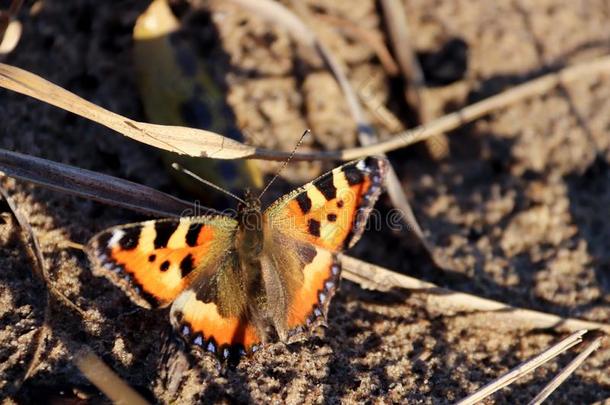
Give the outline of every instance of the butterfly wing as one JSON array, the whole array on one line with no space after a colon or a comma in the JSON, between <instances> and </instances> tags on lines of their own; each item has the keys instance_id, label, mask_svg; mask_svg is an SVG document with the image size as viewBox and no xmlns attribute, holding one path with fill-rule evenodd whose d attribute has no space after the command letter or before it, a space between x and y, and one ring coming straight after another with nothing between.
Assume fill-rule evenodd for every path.
<instances>
[{"instance_id":1,"label":"butterfly wing","mask_svg":"<svg viewBox=\"0 0 610 405\"><path fill-rule=\"evenodd\" d=\"M154 220L114 227L101 232L92 238L86 248L95 275L104 276L122 289L136 304L148 308L164 307L170 303L195 279L202 269L207 268L215 263L232 247L237 221L225 216L204 216L191 218L185 217L178 219Z\"/></svg>"},{"instance_id":2,"label":"butterfly wing","mask_svg":"<svg viewBox=\"0 0 610 405\"><path fill-rule=\"evenodd\" d=\"M381 191L388 163L385 158L370 157L365 159L348 163L329 172L278 200L265 211L267 221L272 229L299 241L311 244L335 252L341 251L354 245L363 233L367 219Z\"/></svg>"},{"instance_id":3,"label":"butterfly wing","mask_svg":"<svg viewBox=\"0 0 610 405\"><path fill-rule=\"evenodd\" d=\"M389 163L385 158L370 157L365 159L348 163L331 171L280 199L265 211L265 222L269 236L266 240L265 252L272 263L272 267L281 272L287 300L284 316L288 335L298 334L303 328L324 322L328 305L339 281L340 266L334 254L354 245L363 233L369 215L382 190L384 177ZM284 326L280 325L279 334Z\"/></svg>"},{"instance_id":4,"label":"butterfly wing","mask_svg":"<svg viewBox=\"0 0 610 405\"><path fill-rule=\"evenodd\" d=\"M245 354L256 350L261 340L258 333L259 328L255 321L251 308L256 298L252 294L260 280L253 279L247 274L243 274L238 263L238 258L234 251L228 251L218 264L209 266L202 271L192 285L180 294L171 307L170 315L171 323L180 334L184 340L214 354L222 360L237 359Z\"/></svg>"}]
</instances>

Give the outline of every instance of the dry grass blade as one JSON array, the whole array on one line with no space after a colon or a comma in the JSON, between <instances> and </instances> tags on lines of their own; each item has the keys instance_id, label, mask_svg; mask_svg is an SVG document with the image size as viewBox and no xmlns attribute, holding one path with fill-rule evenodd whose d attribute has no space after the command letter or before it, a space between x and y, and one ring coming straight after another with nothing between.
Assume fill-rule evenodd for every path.
<instances>
[{"instance_id":1,"label":"dry grass blade","mask_svg":"<svg viewBox=\"0 0 610 405\"><path fill-rule=\"evenodd\" d=\"M497 391L509 385L518 379L534 370L582 341L582 336L587 333L587 330L582 330L574 333L535 357L511 370L499 378L483 387L475 393L455 403L459 405L468 405L475 404Z\"/></svg>"},{"instance_id":2,"label":"dry grass blade","mask_svg":"<svg viewBox=\"0 0 610 405\"><path fill-rule=\"evenodd\" d=\"M0 10L0 60L15 49L21 37L22 31L22 26L20 22L14 19L15 15L19 12L23 2L22 0L12 0L8 10L4 11Z\"/></svg>"},{"instance_id":3,"label":"dry grass blade","mask_svg":"<svg viewBox=\"0 0 610 405\"><path fill-rule=\"evenodd\" d=\"M90 349L84 349L75 355L74 362L79 369L91 383L92 383L112 401L116 404L129 404L140 405L149 404L146 400L130 387L117 375L98 357Z\"/></svg>"},{"instance_id":4,"label":"dry grass blade","mask_svg":"<svg viewBox=\"0 0 610 405\"><path fill-rule=\"evenodd\" d=\"M610 55L598 59L578 64L524 83L499 94L473 104L453 113L448 114L421 126L400 133L385 141L362 147L347 149L343 150L341 156L342 160L350 160L372 155L378 155L423 141L433 136L453 130L465 124L499 109L526 98L546 93L560 84L565 84L586 77L610 71ZM294 160L300 160L300 155L296 154Z\"/></svg>"},{"instance_id":5,"label":"dry grass blade","mask_svg":"<svg viewBox=\"0 0 610 405\"><path fill-rule=\"evenodd\" d=\"M603 337L599 336L591 343L586 348L586 349L575 358L565 367L561 370L559 374L552 379L544 388L528 405L539 405L555 391L565 380L569 378L580 365L596 350L600 347Z\"/></svg>"},{"instance_id":6,"label":"dry grass blade","mask_svg":"<svg viewBox=\"0 0 610 405\"><path fill-rule=\"evenodd\" d=\"M101 124L137 141L162 149L180 154L198 157L206 157L222 159L233 159L253 156L257 150L253 147L246 145L212 132L198 129L176 126L168 126L152 124L135 121L100 107L34 74L10 65L0 64L0 86L19 93L32 97L86 118Z\"/></svg>"},{"instance_id":7,"label":"dry grass blade","mask_svg":"<svg viewBox=\"0 0 610 405\"><path fill-rule=\"evenodd\" d=\"M571 332L582 329L599 329L610 336L610 325L606 324L569 318L564 318L556 315L525 309L513 307L507 304L480 297L443 288L431 283L413 278L348 256L342 256L341 260L343 267L343 277L360 285L364 288L382 291L388 291L395 288L403 288L426 294L426 307L428 311L441 313L446 315L456 313L476 313L489 312L496 322L505 321L511 328L540 329L552 328Z\"/></svg>"},{"instance_id":8,"label":"dry grass blade","mask_svg":"<svg viewBox=\"0 0 610 405\"><path fill-rule=\"evenodd\" d=\"M14 20L9 22L4 32L0 37L0 60L13 51L17 46L21 38L23 28L21 22Z\"/></svg>"},{"instance_id":9,"label":"dry grass blade","mask_svg":"<svg viewBox=\"0 0 610 405\"><path fill-rule=\"evenodd\" d=\"M415 53L409 33L405 7L401 0L382 0L381 4L391 43L406 84L405 93L406 102L418 113L420 123L424 125L432 118L426 103L427 90L423 72ZM449 152L448 140L445 134L439 134L426 140L426 146L431 156L435 159L445 158Z\"/></svg>"},{"instance_id":10,"label":"dry grass blade","mask_svg":"<svg viewBox=\"0 0 610 405\"><path fill-rule=\"evenodd\" d=\"M0 171L10 176L35 183L46 187L97 201L130 209L157 216L178 216L187 212L194 213L195 208L202 212L214 213L214 210L203 207L194 207L191 203L182 200L148 187L114 177L40 158L0 149Z\"/></svg>"}]
</instances>

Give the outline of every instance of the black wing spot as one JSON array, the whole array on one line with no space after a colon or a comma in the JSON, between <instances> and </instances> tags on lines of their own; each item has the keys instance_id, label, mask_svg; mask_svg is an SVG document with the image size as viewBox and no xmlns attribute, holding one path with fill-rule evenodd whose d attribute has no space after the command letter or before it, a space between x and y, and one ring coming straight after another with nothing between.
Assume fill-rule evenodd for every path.
<instances>
[{"instance_id":1,"label":"black wing spot","mask_svg":"<svg viewBox=\"0 0 610 405\"><path fill-rule=\"evenodd\" d=\"M194 260L193 256L189 253L183 259L180 264L181 275L183 279L185 277L194 269Z\"/></svg>"},{"instance_id":2,"label":"black wing spot","mask_svg":"<svg viewBox=\"0 0 610 405\"><path fill-rule=\"evenodd\" d=\"M312 201L311 200L307 194L307 192L303 192L297 196L296 200L303 214L307 214L311 209L312 205Z\"/></svg>"},{"instance_id":3,"label":"black wing spot","mask_svg":"<svg viewBox=\"0 0 610 405\"><path fill-rule=\"evenodd\" d=\"M328 202L336 197L337 190L334 185L333 180L334 176L331 172L314 183L314 185L323 195Z\"/></svg>"},{"instance_id":4,"label":"black wing spot","mask_svg":"<svg viewBox=\"0 0 610 405\"><path fill-rule=\"evenodd\" d=\"M179 224L178 222L170 221L160 221L155 223L155 230L156 234L154 242L155 249L163 248L167 247L168 242L171 237L176 230Z\"/></svg>"},{"instance_id":5,"label":"black wing spot","mask_svg":"<svg viewBox=\"0 0 610 405\"><path fill-rule=\"evenodd\" d=\"M170 262L167 260L165 260L165 261L161 263L160 268L161 271L164 272L168 270L170 266Z\"/></svg>"},{"instance_id":6,"label":"black wing spot","mask_svg":"<svg viewBox=\"0 0 610 405\"><path fill-rule=\"evenodd\" d=\"M327 215L327 220L331 222L335 222L337 219L337 215L333 213L331 213Z\"/></svg>"},{"instance_id":7,"label":"black wing spot","mask_svg":"<svg viewBox=\"0 0 610 405\"><path fill-rule=\"evenodd\" d=\"M203 223L193 223L189 228L186 235L186 242L188 246L193 247L197 245L197 240L200 233L204 225Z\"/></svg>"},{"instance_id":8,"label":"black wing spot","mask_svg":"<svg viewBox=\"0 0 610 405\"><path fill-rule=\"evenodd\" d=\"M364 176L362 172L362 171L355 167L355 165L351 165L349 166L343 167L343 171L345 175L347 181L350 186L360 184L364 182Z\"/></svg>"},{"instance_id":9,"label":"black wing spot","mask_svg":"<svg viewBox=\"0 0 610 405\"><path fill-rule=\"evenodd\" d=\"M141 231L141 226L134 226L132 227L124 228L124 234L119 241L119 246L124 250L131 250L135 249L138 245Z\"/></svg>"},{"instance_id":10,"label":"black wing spot","mask_svg":"<svg viewBox=\"0 0 610 405\"><path fill-rule=\"evenodd\" d=\"M342 208L344 205L344 204L343 200L338 200L337 202L337 206L338 208Z\"/></svg>"},{"instance_id":11,"label":"black wing spot","mask_svg":"<svg viewBox=\"0 0 610 405\"><path fill-rule=\"evenodd\" d=\"M153 262L156 260L156 256L155 254L151 254L150 256L149 254L148 261L152 263Z\"/></svg>"},{"instance_id":12,"label":"black wing spot","mask_svg":"<svg viewBox=\"0 0 610 405\"><path fill-rule=\"evenodd\" d=\"M312 235L318 237L320 236L320 226L321 226L320 222L314 219L309 219L308 222L308 232Z\"/></svg>"}]
</instances>

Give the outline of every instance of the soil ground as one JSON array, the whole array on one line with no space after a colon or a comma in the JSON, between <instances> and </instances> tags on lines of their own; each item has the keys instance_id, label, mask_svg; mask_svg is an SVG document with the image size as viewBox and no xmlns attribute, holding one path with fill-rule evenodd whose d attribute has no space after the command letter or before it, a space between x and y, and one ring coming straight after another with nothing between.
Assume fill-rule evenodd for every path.
<instances>
[{"instance_id":1,"label":"soil ground","mask_svg":"<svg viewBox=\"0 0 610 405\"><path fill-rule=\"evenodd\" d=\"M218 371L211 359L183 353L173 342L166 311L138 310L115 286L92 275L82 252L56 247L65 240L83 243L107 226L144 219L140 215L5 178L2 182L39 235L55 287L86 311L86 320L59 304L52 305L49 318L50 335L42 344L41 362L21 386L45 313L44 287L35 276L16 223L6 214L0 227L0 392L20 403L107 402L70 361L75 351L85 344L149 400L158 402L357 403L361 402L444 403L460 399L563 337L553 330L527 330L515 325L479 324L470 315L439 316L428 312L423 297L403 292L388 294L366 291L346 281L331 305L327 332L298 345L269 347L233 370ZM350 254L403 273L516 306L606 323L610 321L610 75L584 79L504 109L450 133L450 155L437 162L418 146L389 155L420 222L436 250L451 259L451 271L440 270L400 235L386 229L368 233ZM610 2L603 0L486 1L482 0L406 0L411 35L432 84L429 108L438 116L553 69L609 53ZM355 127L340 93L327 71L283 32L249 14L228 7L218 18L193 20L190 24L214 24L230 63L219 67L228 75L228 98L238 121L253 143L288 150L305 127L314 129L310 148L333 149L356 145ZM131 35L134 22L148 1L80 1L46 0L26 5L20 16L25 28L19 46L4 62L27 69L101 106L134 119L145 121L134 72ZM87 120L5 90L0 92L0 147L116 176L184 196L171 179L156 152ZM367 44L346 39L325 22L315 21L321 37L347 66L355 88L373 93L409 126L413 124L403 100L401 80L389 80ZM610 397L610 350L607 343L552 395L552 403L592 403ZM308 0L311 10L342 17L366 28L385 32L379 8L370 0L325 2ZM494 395L489 403L525 403L569 360L565 356ZM306 181L323 168L315 164L304 171L288 173L291 180ZM274 190L276 196L292 187L286 182ZM379 202L382 213L389 210L388 200ZM459 67L466 60L468 69L460 76ZM181 4L178 11L189 12L189 4Z\"/></svg>"}]
</instances>

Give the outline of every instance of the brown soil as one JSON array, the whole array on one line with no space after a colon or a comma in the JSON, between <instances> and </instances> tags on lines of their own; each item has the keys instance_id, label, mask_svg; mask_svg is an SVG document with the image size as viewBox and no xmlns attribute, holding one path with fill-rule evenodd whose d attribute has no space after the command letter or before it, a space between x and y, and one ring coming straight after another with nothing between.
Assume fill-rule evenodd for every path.
<instances>
[{"instance_id":1,"label":"brown soil","mask_svg":"<svg viewBox=\"0 0 610 405\"><path fill-rule=\"evenodd\" d=\"M35 277L15 220L5 214L0 234L0 392L22 403L73 400L87 395L95 403L106 401L72 364L71 357L84 343L104 359L124 380L155 402L369 402L443 403L458 400L563 337L552 330L535 331L478 323L467 315L434 316L427 311L421 296L368 292L346 281L331 306L327 331L303 344L272 346L232 370L219 371L208 357L184 356L169 331L168 312L139 310L108 281L93 276L82 252L56 247L64 239L83 243L96 232L108 226L143 219L136 214L8 179L2 181L41 239L54 286L87 312L86 320L59 304L53 304L49 317L50 337L43 342L41 362L21 386L45 313L44 285ZM451 156L441 161L431 161L419 146L390 155L420 222L436 249L454 263L451 271L441 271L391 231L369 232L351 253L372 262L453 288L526 308L606 323L610 321L610 167L610 77L586 79L506 108L450 134ZM448 52L439 60L439 50L455 38L468 46L466 75L431 89L430 109L438 115L505 89L553 68L605 54L610 46L610 5L604 0L487 1L411 0L406 3L415 48L428 56L427 73L440 75L443 68L459 65L459 52ZM310 148L335 149L356 144L355 128L339 89L312 53L299 48L282 30L228 7L221 18L215 18L222 45L230 57L228 99L251 140L267 147L290 149L305 126L314 129L315 139ZM5 62L30 70L108 109L138 120L145 120L134 76L131 33L135 19L148 6L146 1L109 2L44 0L39 9L25 7L20 16L25 28L21 43ZM121 177L169 192L179 193L155 152L98 125L26 97L0 91L0 147ZM355 88L373 92L410 126L399 80L388 80L368 45L347 39L323 22L314 22L322 38L347 65ZM607 344L587 361L552 397L553 403L589 403L610 397L610 351ZM371 0L325 2L310 0L315 9L384 32L379 10ZM491 401L498 403L528 402L569 359L565 356L496 394ZM289 178L313 177L319 166ZM379 205L384 212L390 208L384 200Z\"/></svg>"}]
</instances>

